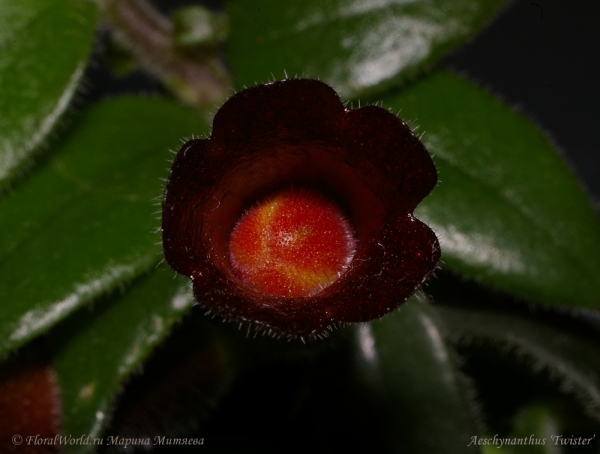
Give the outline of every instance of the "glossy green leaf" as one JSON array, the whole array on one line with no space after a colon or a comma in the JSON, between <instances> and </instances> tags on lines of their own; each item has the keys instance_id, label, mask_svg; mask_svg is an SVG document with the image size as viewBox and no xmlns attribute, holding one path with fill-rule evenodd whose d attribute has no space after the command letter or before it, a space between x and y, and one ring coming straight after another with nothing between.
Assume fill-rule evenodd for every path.
<instances>
[{"instance_id":1,"label":"glossy green leaf","mask_svg":"<svg viewBox=\"0 0 600 454\"><path fill-rule=\"evenodd\" d=\"M0 189L23 168L32 155L47 139L68 107L77 89L94 41L97 10L95 2L84 0L20 0L0 2L0 113Z\"/></svg>"},{"instance_id":2,"label":"glossy green leaf","mask_svg":"<svg viewBox=\"0 0 600 454\"><path fill-rule=\"evenodd\" d=\"M101 437L104 428L109 420L114 398L123 382L148 355L153 348L168 334L173 325L191 306L194 300L188 285L189 279L181 277L174 279L171 270L162 268L137 281L133 288L124 295L117 293L108 300L95 305L93 309L80 311L59 325L56 331L61 345L54 363L61 391L63 434L77 437L84 433L93 439ZM93 444L83 446L66 446L68 452L95 452Z\"/></svg>"},{"instance_id":3,"label":"glossy green leaf","mask_svg":"<svg viewBox=\"0 0 600 454\"><path fill-rule=\"evenodd\" d=\"M462 0L449 3L443 0L416 0L412 1L382 0L361 1L353 0L231 0L225 5L230 18L231 31L227 46L228 59L232 67L237 88L265 82L272 77L282 78L284 74L318 78L333 86L343 98L355 98L413 77L453 47L461 43L483 25L506 0Z\"/></svg>"},{"instance_id":4,"label":"glossy green leaf","mask_svg":"<svg viewBox=\"0 0 600 454\"><path fill-rule=\"evenodd\" d=\"M379 401L386 416L384 423L390 436L391 452L415 452L464 453L472 436L479 434L472 403L467 396L466 384L459 371L453 357L453 353L445 343L440 324L428 305L413 299L408 302L398 311L379 321L360 326L357 330L356 374L361 378L372 398ZM477 447L473 447L472 452L478 452Z\"/></svg>"},{"instance_id":5,"label":"glossy green leaf","mask_svg":"<svg viewBox=\"0 0 600 454\"><path fill-rule=\"evenodd\" d=\"M169 149L176 149L184 137L207 132L208 126L198 114L169 101L145 99L122 98L103 102L84 113L68 136L61 142L48 162L20 186L19 190L0 202L0 228L3 232L0 251L0 355L16 348L62 319L76 308L154 266L160 259L160 236L155 233L159 226L157 197L161 196L163 183L159 180L168 175Z\"/></svg>"},{"instance_id":6,"label":"glossy green leaf","mask_svg":"<svg viewBox=\"0 0 600 454\"><path fill-rule=\"evenodd\" d=\"M532 371L547 371L553 379L558 379L562 389L575 395L591 415L600 421L600 350L597 343L583 335L579 336L562 329L520 315L493 312L470 310L437 305L435 311L446 326L453 340L461 343L486 342L501 352L513 351L518 359L531 367Z\"/></svg>"},{"instance_id":7,"label":"glossy green leaf","mask_svg":"<svg viewBox=\"0 0 600 454\"><path fill-rule=\"evenodd\" d=\"M457 271L486 284L545 303L577 307L600 307L600 223L575 177L541 132L527 120L476 86L450 73L442 72L434 75L396 95L386 97L383 106L390 108L422 133L422 140L434 158L441 182L416 210L415 214L435 230L441 242L443 268Z\"/></svg>"},{"instance_id":8,"label":"glossy green leaf","mask_svg":"<svg viewBox=\"0 0 600 454\"><path fill-rule=\"evenodd\" d=\"M307 343L303 353L292 344L286 343L275 353L276 361L269 361L265 353L272 351L268 344L246 338L245 357L254 364L246 369L244 384L233 390L225 401L226 414L222 407L216 422L208 426L206 437L215 452L237 452L237 441L244 440L249 452L281 452L281 445L298 436L294 452L315 452L432 453L440 454L465 453L471 437L479 433L475 414L468 387L455 362L453 349L446 345L440 323L428 304L412 298L397 311L377 321L336 331L328 340ZM474 446L467 451L477 454L480 450ZM289 354L282 356L286 344ZM230 437L233 430L238 437Z\"/></svg>"}]
</instances>

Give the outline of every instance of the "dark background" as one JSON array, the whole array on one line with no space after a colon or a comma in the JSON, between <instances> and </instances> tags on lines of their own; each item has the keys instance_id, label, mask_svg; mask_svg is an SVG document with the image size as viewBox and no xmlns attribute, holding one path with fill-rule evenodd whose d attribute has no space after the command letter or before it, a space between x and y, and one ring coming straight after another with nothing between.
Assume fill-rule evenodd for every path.
<instances>
[{"instance_id":1,"label":"dark background","mask_svg":"<svg viewBox=\"0 0 600 454\"><path fill-rule=\"evenodd\" d=\"M456 70L500 97L533 120L549 135L571 164L595 200L600 200L600 69L600 2L593 0L537 0L533 2L526 0L512 1L491 24L470 42L443 60L442 65ZM95 99L110 93L135 92L151 92L158 89L157 83L138 73L125 79L115 79L99 61L88 71L86 99ZM195 3L190 0L154 1L165 13L185 4ZM219 7L219 0L203 2L212 7Z\"/></svg>"},{"instance_id":2,"label":"dark background","mask_svg":"<svg viewBox=\"0 0 600 454\"><path fill-rule=\"evenodd\" d=\"M471 42L446 59L445 65L463 72L486 88L502 97L507 103L516 107L533 120L551 137L563 152L596 200L600 198L600 2L587 0L541 0L529 1L521 0L512 3L481 33Z\"/></svg>"}]
</instances>

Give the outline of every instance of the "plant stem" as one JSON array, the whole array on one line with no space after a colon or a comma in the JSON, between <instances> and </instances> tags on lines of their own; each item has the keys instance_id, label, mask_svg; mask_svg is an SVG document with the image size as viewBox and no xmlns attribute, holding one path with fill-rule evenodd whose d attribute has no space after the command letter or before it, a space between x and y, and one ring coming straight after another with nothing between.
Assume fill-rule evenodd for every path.
<instances>
[{"instance_id":1,"label":"plant stem","mask_svg":"<svg viewBox=\"0 0 600 454\"><path fill-rule=\"evenodd\" d=\"M227 72L219 59L215 48L204 48L204 54L186 52L177 47L173 40L172 25L168 19L163 16L144 0L99 0L100 7L113 31L114 38L130 52L142 67L159 77L176 95L184 101L195 106L204 107L222 102L230 93L231 81Z\"/></svg>"}]
</instances>

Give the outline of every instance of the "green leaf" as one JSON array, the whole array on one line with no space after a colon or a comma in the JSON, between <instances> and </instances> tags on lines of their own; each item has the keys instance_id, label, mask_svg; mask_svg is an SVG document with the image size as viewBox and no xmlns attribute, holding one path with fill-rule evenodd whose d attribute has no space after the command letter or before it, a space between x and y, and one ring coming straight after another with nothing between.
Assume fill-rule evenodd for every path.
<instances>
[{"instance_id":1,"label":"green leaf","mask_svg":"<svg viewBox=\"0 0 600 454\"><path fill-rule=\"evenodd\" d=\"M176 148L184 137L207 132L208 127L204 120L194 112L164 100L122 98L104 102L85 112L45 166L20 185L19 190L0 202L0 229L4 232L0 244L0 356L13 349L45 330L83 304L148 270L160 260L159 236L155 232L160 223L156 216L159 208L155 199L163 193L160 178L167 176L169 148Z\"/></svg>"},{"instance_id":2,"label":"green leaf","mask_svg":"<svg viewBox=\"0 0 600 454\"><path fill-rule=\"evenodd\" d=\"M58 326L56 332L62 345L55 359L54 363L61 391L63 434L77 437L84 434L92 439L100 437L109 419L115 395L124 381L148 355L157 344L162 341L182 314L190 308L194 300L188 285L189 279L181 277L173 280L173 273L165 269L160 269L143 278L125 295L118 294L94 307L93 311L85 310L78 312ZM66 446L68 452L95 452L95 447L91 444L86 446Z\"/></svg>"},{"instance_id":3,"label":"green leaf","mask_svg":"<svg viewBox=\"0 0 600 454\"><path fill-rule=\"evenodd\" d=\"M47 139L68 107L77 89L94 41L97 12L94 2L79 0L21 0L1 2L0 7L0 83L1 91L0 104L0 190L28 164L31 156Z\"/></svg>"},{"instance_id":4,"label":"green leaf","mask_svg":"<svg viewBox=\"0 0 600 454\"><path fill-rule=\"evenodd\" d=\"M480 453L477 446L467 448L472 436L478 434L478 425L467 385L454 360L454 352L444 341L441 326L430 306L412 298L398 310L378 321L336 331L328 340L308 343L302 355L291 343L282 344L289 350L288 356L275 352L277 360L269 362L265 354L272 350L262 342L246 339L247 349L245 355L249 360L259 357L267 360L246 368L243 385L228 396L215 423L210 425L207 440L216 452L242 452L230 443L245 439L249 452L281 452L281 445L297 434L303 434L297 444L306 448L297 452L371 452L380 454L393 453ZM239 436L231 438L232 429Z\"/></svg>"},{"instance_id":5,"label":"green leaf","mask_svg":"<svg viewBox=\"0 0 600 454\"><path fill-rule=\"evenodd\" d=\"M596 420L600 420L600 350L597 343L583 335L579 336L562 329L515 314L511 314L455 308L447 306L436 306L435 311L448 329L452 340L466 344L485 342L500 352L513 352L520 361L529 366L533 372L547 371L549 375L559 382L562 390L574 394L583 406Z\"/></svg>"},{"instance_id":6,"label":"green leaf","mask_svg":"<svg viewBox=\"0 0 600 454\"><path fill-rule=\"evenodd\" d=\"M440 324L429 306L413 298L394 313L379 321L360 326L357 331L356 375L362 376L362 381L373 398L379 401L387 415L384 423L392 437L392 452L415 452L464 453L472 437L478 433L473 407L467 396L466 385L453 359L453 353L444 342ZM475 446L472 452L479 452Z\"/></svg>"},{"instance_id":7,"label":"green leaf","mask_svg":"<svg viewBox=\"0 0 600 454\"><path fill-rule=\"evenodd\" d=\"M385 98L384 106L398 112L404 120L419 126L424 144L433 155L441 182L416 210L415 214L435 230L440 240L442 249L442 267L457 271L478 281L515 294L546 303L576 307L600 307L600 224L577 180L540 131L524 118L474 85L450 73L443 72L435 74L403 92Z\"/></svg>"},{"instance_id":8,"label":"green leaf","mask_svg":"<svg viewBox=\"0 0 600 454\"><path fill-rule=\"evenodd\" d=\"M442 0L416 1L378 0L374 1L334 0L325 1L317 0L231 0L225 5L230 19L231 31L227 46L227 52L237 87L250 86L284 74L318 78L333 86L343 98L354 98L411 78L430 65L450 49L464 41L482 26L506 0L465 0L450 2Z\"/></svg>"}]
</instances>

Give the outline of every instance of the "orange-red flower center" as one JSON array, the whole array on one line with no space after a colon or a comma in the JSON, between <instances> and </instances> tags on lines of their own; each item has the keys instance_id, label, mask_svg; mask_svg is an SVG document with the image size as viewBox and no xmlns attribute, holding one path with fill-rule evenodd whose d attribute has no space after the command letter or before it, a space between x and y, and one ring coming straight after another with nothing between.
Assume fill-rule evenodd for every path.
<instances>
[{"instance_id":1,"label":"orange-red flower center","mask_svg":"<svg viewBox=\"0 0 600 454\"><path fill-rule=\"evenodd\" d=\"M347 268L354 254L356 243L352 227L337 205L319 193L311 190L291 188L278 193L246 211L239 219L231 234L229 244L230 259L235 274L249 285L266 294L293 297L309 296L317 293L337 280Z\"/></svg>"}]
</instances>

